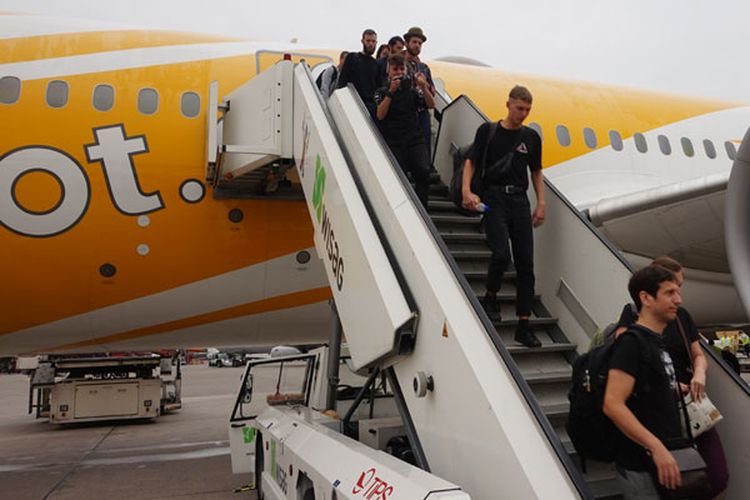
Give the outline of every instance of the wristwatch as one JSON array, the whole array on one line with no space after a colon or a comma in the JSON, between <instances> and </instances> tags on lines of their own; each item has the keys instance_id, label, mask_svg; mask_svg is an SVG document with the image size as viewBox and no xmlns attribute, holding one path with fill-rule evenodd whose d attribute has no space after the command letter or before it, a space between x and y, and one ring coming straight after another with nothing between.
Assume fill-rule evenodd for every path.
<instances>
[{"instance_id":1,"label":"wristwatch","mask_svg":"<svg viewBox=\"0 0 750 500\"><path fill-rule=\"evenodd\" d=\"M387 90L386 92L385 90L384 96L388 97L393 98L394 94L391 91Z\"/></svg>"}]
</instances>

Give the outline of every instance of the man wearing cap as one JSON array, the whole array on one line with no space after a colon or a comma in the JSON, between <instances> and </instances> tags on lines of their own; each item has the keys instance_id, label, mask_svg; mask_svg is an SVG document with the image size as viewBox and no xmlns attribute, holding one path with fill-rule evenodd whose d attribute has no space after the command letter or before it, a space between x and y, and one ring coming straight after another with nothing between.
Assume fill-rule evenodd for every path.
<instances>
[{"instance_id":1,"label":"man wearing cap","mask_svg":"<svg viewBox=\"0 0 750 500\"><path fill-rule=\"evenodd\" d=\"M435 89L429 66L421 61L419 57L422 44L427 40L421 28L417 27L412 27L404 35L404 39L406 43L406 61L407 73L412 79L418 72L424 75L428 84L427 89L430 92L431 96L435 96ZM420 88L418 91L422 99L418 109L418 117L421 130L425 140L429 155L431 140L431 128L429 111L424 101L424 92Z\"/></svg>"},{"instance_id":2,"label":"man wearing cap","mask_svg":"<svg viewBox=\"0 0 750 500\"><path fill-rule=\"evenodd\" d=\"M378 82L378 68L377 63L373 56L377 46L377 35L375 31L371 29L365 29L362 35L362 51L357 53L350 53L346 58L338 78L337 88L347 87L348 83L352 83L356 89L365 106L373 118L375 117L376 107L374 99L374 95Z\"/></svg>"}]
</instances>

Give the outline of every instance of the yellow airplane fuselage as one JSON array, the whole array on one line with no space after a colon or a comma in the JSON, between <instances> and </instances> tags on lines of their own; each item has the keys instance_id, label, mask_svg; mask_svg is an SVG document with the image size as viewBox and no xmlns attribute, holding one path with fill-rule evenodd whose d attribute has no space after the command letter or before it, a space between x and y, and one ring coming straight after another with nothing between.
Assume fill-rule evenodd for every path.
<instances>
[{"instance_id":1,"label":"yellow airplane fuselage","mask_svg":"<svg viewBox=\"0 0 750 500\"><path fill-rule=\"evenodd\" d=\"M209 83L216 80L224 96L282 57L277 53L258 52L264 45L211 36L157 31L128 30L40 35L0 39L0 77L19 78L21 91L14 102L0 104L0 196L11 196L0 211L0 245L2 249L0 305L0 353L46 352L186 345L277 343L324 339L329 292L314 256L311 263L295 262L293 257L312 248L312 228L305 203L259 197L255 199L217 199L205 179L206 106ZM521 82L535 93L531 121L539 125L545 138L543 164L552 168L610 146L609 132L616 129L623 138L700 116L738 108L737 104L686 98L509 73L490 68L433 62L433 76L443 79L449 95L468 94L490 118L502 118L508 88ZM114 90L111 109L101 110L94 107L94 91L105 84ZM159 98L154 112L148 114L138 107L144 89L153 89ZM186 92L200 97L200 108L196 116L186 116L182 103ZM557 126L564 123L572 135L569 147L554 140ZM599 139L594 149L585 143L580 132L590 127ZM63 106L55 101L54 88L68 87ZM271 326L283 313L292 317L299 313L294 323ZM334 56L337 52L312 49L308 53ZM241 270L253 278L240 282ZM232 299L221 299L227 290L233 291ZM198 306L185 306L188 295ZM310 64L321 58L307 57Z\"/></svg>"}]
</instances>

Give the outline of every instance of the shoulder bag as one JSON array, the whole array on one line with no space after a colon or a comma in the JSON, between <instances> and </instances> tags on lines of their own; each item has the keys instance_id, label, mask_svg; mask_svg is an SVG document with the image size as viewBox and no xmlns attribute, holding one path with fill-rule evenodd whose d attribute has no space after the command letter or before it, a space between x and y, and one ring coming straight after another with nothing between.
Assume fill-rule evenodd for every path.
<instances>
[{"instance_id":1,"label":"shoulder bag","mask_svg":"<svg viewBox=\"0 0 750 500\"><path fill-rule=\"evenodd\" d=\"M700 402L694 401L689 393L685 398L685 402L690 425L690 430L693 437L697 437L706 431L714 427L723 417L720 412L705 394ZM691 361L691 374L693 371L692 355L686 334L679 316L677 316L676 321L684 344L687 351L688 357Z\"/></svg>"}]
</instances>

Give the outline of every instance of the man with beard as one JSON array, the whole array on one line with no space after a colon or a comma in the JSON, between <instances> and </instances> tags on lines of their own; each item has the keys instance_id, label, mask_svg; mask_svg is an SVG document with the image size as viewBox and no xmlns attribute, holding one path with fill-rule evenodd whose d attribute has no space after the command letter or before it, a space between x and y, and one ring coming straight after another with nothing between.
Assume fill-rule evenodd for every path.
<instances>
[{"instance_id":1,"label":"man with beard","mask_svg":"<svg viewBox=\"0 0 750 500\"><path fill-rule=\"evenodd\" d=\"M375 31L371 29L365 29L362 35L362 51L357 53L351 53L347 56L339 75L337 88L341 88L346 87L349 83L353 84L368 111L372 117L375 117L376 109L374 98L375 91L378 83L378 68L377 63L373 56L377 46L377 35Z\"/></svg>"},{"instance_id":2,"label":"man with beard","mask_svg":"<svg viewBox=\"0 0 750 500\"><path fill-rule=\"evenodd\" d=\"M377 60L378 70L378 87L383 87L388 86L389 80L387 72L388 57ZM404 40L399 35L391 37L388 43L389 55L403 53L405 46Z\"/></svg>"},{"instance_id":3,"label":"man with beard","mask_svg":"<svg viewBox=\"0 0 750 500\"><path fill-rule=\"evenodd\" d=\"M429 66L421 61L419 57L422 44L427 40L421 28L412 26L404 36L406 44L406 51L407 73L412 79L418 72L424 75L428 84L426 91L418 89L421 99L421 101L418 107L418 118L421 131L425 140L429 155L431 140L431 130L430 115L424 99L424 92L429 92L433 98L435 94L435 89Z\"/></svg>"}]
</instances>

